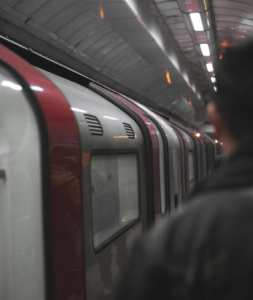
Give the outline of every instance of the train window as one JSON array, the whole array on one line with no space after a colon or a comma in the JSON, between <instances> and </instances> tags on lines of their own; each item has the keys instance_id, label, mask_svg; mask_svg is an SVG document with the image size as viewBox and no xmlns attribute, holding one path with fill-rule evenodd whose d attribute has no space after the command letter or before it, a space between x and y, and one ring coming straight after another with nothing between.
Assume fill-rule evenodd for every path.
<instances>
[{"instance_id":1,"label":"train window","mask_svg":"<svg viewBox=\"0 0 253 300\"><path fill-rule=\"evenodd\" d=\"M43 222L43 179L41 169L43 166L41 159L43 150L41 144L40 135L41 129L38 124L38 117L33 102L37 101L22 77L13 70L1 62L0 71L0 118L1 122L0 131L1 140L0 151L0 168L1 172L0 181L0 241L1 245L0 252L0 262L1 266L0 275L0 299L45 299L45 266L44 255ZM48 149L46 143L44 149Z\"/></svg>"},{"instance_id":2,"label":"train window","mask_svg":"<svg viewBox=\"0 0 253 300\"><path fill-rule=\"evenodd\" d=\"M188 134L183 131L182 132L186 139L188 147L188 167L189 185L189 191L190 191L194 188L195 184L194 164L194 147L192 139L189 134Z\"/></svg>"},{"instance_id":3,"label":"train window","mask_svg":"<svg viewBox=\"0 0 253 300\"><path fill-rule=\"evenodd\" d=\"M207 157L208 159L207 152L207 148L206 143L203 139L203 150L204 148L203 155L203 178L204 180L207 175L207 169L208 171L207 164L208 162Z\"/></svg>"},{"instance_id":4,"label":"train window","mask_svg":"<svg viewBox=\"0 0 253 300\"><path fill-rule=\"evenodd\" d=\"M120 231L126 226L130 224L139 217L139 193L138 170L138 162L136 154L119 154L115 155L94 155L91 159L91 191L92 207L93 229L93 239L95 249Z\"/></svg>"}]
</instances>

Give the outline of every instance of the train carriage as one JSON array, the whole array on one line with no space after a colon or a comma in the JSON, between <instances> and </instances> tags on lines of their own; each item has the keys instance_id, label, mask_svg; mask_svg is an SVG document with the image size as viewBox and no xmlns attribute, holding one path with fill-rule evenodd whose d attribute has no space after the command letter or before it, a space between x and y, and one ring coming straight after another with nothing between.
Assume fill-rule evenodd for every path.
<instances>
[{"instance_id":1,"label":"train carriage","mask_svg":"<svg viewBox=\"0 0 253 300\"><path fill-rule=\"evenodd\" d=\"M0 162L0 204L1 242L0 257L2 267L0 284L1 288L0 296L4 299L86 299L112 299L116 284L127 265L127 258L134 240L145 230L181 205L191 190L210 172L214 157L215 145L210 138L205 136L197 137L194 130L186 127L168 118L168 120L135 101L90 81L85 87L38 68L34 67L4 47L0 45L0 87L1 91L0 110L1 127Z\"/></svg>"}]
</instances>

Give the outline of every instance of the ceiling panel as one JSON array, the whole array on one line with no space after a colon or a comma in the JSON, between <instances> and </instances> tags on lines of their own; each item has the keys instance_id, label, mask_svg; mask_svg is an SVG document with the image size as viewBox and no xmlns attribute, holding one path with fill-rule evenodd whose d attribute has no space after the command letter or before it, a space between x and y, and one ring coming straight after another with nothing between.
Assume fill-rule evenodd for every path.
<instances>
[{"instance_id":1,"label":"ceiling panel","mask_svg":"<svg viewBox=\"0 0 253 300\"><path fill-rule=\"evenodd\" d=\"M136 41L132 43L131 44L132 48L137 50L141 49L152 50L159 50L155 41L154 40L150 40L146 41L146 40L144 41Z\"/></svg>"},{"instance_id":2,"label":"ceiling panel","mask_svg":"<svg viewBox=\"0 0 253 300\"><path fill-rule=\"evenodd\" d=\"M233 23L245 24L246 25L253 26L253 20L246 19L234 16L229 16L216 14L216 19L218 20L225 21Z\"/></svg>"},{"instance_id":3,"label":"ceiling panel","mask_svg":"<svg viewBox=\"0 0 253 300\"><path fill-rule=\"evenodd\" d=\"M143 30L139 30L137 31L133 31L127 32L129 31L124 31L120 32L121 37L125 40L129 42L143 41L147 40L148 41L152 41L152 37L151 36L147 31Z\"/></svg>"},{"instance_id":4,"label":"ceiling panel","mask_svg":"<svg viewBox=\"0 0 253 300\"><path fill-rule=\"evenodd\" d=\"M187 32L187 34L179 34L175 35L175 38L178 40L183 40L185 42L192 41L190 36Z\"/></svg>"},{"instance_id":5,"label":"ceiling panel","mask_svg":"<svg viewBox=\"0 0 253 300\"><path fill-rule=\"evenodd\" d=\"M19 1L16 1L17 4L13 7L17 10L23 14L27 16L29 16L37 10L47 2L49 1L47 0L36 1L32 0L23 0ZM13 2L15 1L11 1L7 0L6 2L9 6L11 4L8 2Z\"/></svg>"},{"instance_id":6,"label":"ceiling panel","mask_svg":"<svg viewBox=\"0 0 253 300\"><path fill-rule=\"evenodd\" d=\"M165 1L163 2L157 3L157 6L159 10L169 10L178 9L178 5L176 1L172 1L168 2L169 1Z\"/></svg>"},{"instance_id":7,"label":"ceiling panel","mask_svg":"<svg viewBox=\"0 0 253 300\"><path fill-rule=\"evenodd\" d=\"M143 79L144 80L150 78L156 78L156 73L152 71L154 70L150 70L147 72L143 72L143 70L139 70L139 72L134 73L136 74L131 74L131 78L130 76L126 77L133 82L135 82L138 78L142 77Z\"/></svg>"},{"instance_id":8,"label":"ceiling panel","mask_svg":"<svg viewBox=\"0 0 253 300\"><path fill-rule=\"evenodd\" d=\"M20 0L3 0L1 1L7 4L12 7L16 5Z\"/></svg>"},{"instance_id":9,"label":"ceiling panel","mask_svg":"<svg viewBox=\"0 0 253 300\"><path fill-rule=\"evenodd\" d=\"M138 31L140 28L140 24L137 20L136 18L128 18L126 19L111 19L105 20L108 25L112 27L113 27L116 32L127 31L127 32L132 31Z\"/></svg>"},{"instance_id":10,"label":"ceiling panel","mask_svg":"<svg viewBox=\"0 0 253 300\"><path fill-rule=\"evenodd\" d=\"M113 3L122 2L122 0L82 0L83 2L88 4L101 3L101 2L106 3Z\"/></svg>"},{"instance_id":11,"label":"ceiling panel","mask_svg":"<svg viewBox=\"0 0 253 300\"><path fill-rule=\"evenodd\" d=\"M102 63L108 65L108 67L112 67L113 65L110 63L113 58L118 55L122 52L124 52L127 48L128 52L130 50L128 45L126 45L128 44L124 42L117 47L115 47L103 57L100 61Z\"/></svg>"},{"instance_id":12,"label":"ceiling panel","mask_svg":"<svg viewBox=\"0 0 253 300\"><path fill-rule=\"evenodd\" d=\"M114 56L108 64L114 71L119 72L124 76L122 69L126 65L130 67L130 66L135 64L142 59L139 57L138 56L133 59L131 59L131 56L129 52L129 49L125 49L127 50L121 52L116 56Z\"/></svg>"},{"instance_id":13,"label":"ceiling panel","mask_svg":"<svg viewBox=\"0 0 253 300\"><path fill-rule=\"evenodd\" d=\"M123 76L128 77L126 76L131 76L135 74L135 72L139 72L139 70L143 70L141 71L145 72L145 69L149 67L149 66L145 60L141 59L140 61L136 62L136 64L130 64L129 66L125 65L121 65L120 64L119 69L121 69Z\"/></svg>"},{"instance_id":14,"label":"ceiling panel","mask_svg":"<svg viewBox=\"0 0 253 300\"><path fill-rule=\"evenodd\" d=\"M215 8L215 11L216 15L227 15L231 17L231 18L236 17L240 17L246 19L253 20L253 14L251 14L243 10L234 9L222 8Z\"/></svg>"},{"instance_id":15,"label":"ceiling panel","mask_svg":"<svg viewBox=\"0 0 253 300\"><path fill-rule=\"evenodd\" d=\"M66 40L70 37L78 30L80 29L86 24L92 21L97 19L97 16L91 11L84 11L86 12L82 12L77 16L72 19L68 22L55 33Z\"/></svg>"},{"instance_id":16,"label":"ceiling panel","mask_svg":"<svg viewBox=\"0 0 253 300\"><path fill-rule=\"evenodd\" d=\"M167 0L154 0L155 3L158 4L162 2L165 2Z\"/></svg>"},{"instance_id":17,"label":"ceiling panel","mask_svg":"<svg viewBox=\"0 0 253 300\"><path fill-rule=\"evenodd\" d=\"M50 0L52 1L48 1L37 9L34 13L30 15L30 18L42 25L46 23L49 20L61 10L69 5L75 1L76 0Z\"/></svg>"},{"instance_id":18,"label":"ceiling panel","mask_svg":"<svg viewBox=\"0 0 253 300\"><path fill-rule=\"evenodd\" d=\"M135 80L135 81L142 89L147 90L151 83L153 84L154 82L154 76L152 75L148 76L146 78L142 76L137 77ZM158 85L159 84L161 83L159 79L159 81ZM152 92L154 90L153 88ZM156 85L157 87L157 84Z\"/></svg>"},{"instance_id":19,"label":"ceiling panel","mask_svg":"<svg viewBox=\"0 0 253 300\"><path fill-rule=\"evenodd\" d=\"M141 61L142 59L140 56L134 53L130 53L127 51L125 51L121 53L110 62L110 64L115 71L119 71L123 76L124 74L124 72L133 66L136 68L138 68L137 63Z\"/></svg>"},{"instance_id":20,"label":"ceiling panel","mask_svg":"<svg viewBox=\"0 0 253 300\"><path fill-rule=\"evenodd\" d=\"M109 43L117 38L119 36L114 32L109 32L109 33L105 35L102 39L100 39L93 44L87 49L85 53L91 56L92 55L96 54L100 49L104 47Z\"/></svg>"},{"instance_id":21,"label":"ceiling panel","mask_svg":"<svg viewBox=\"0 0 253 300\"><path fill-rule=\"evenodd\" d=\"M213 3L214 7L222 7L231 9L235 9L244 10L250 12L252 12L253 10L253 4L251 0L251 4L245 3L238 1L228 1L214 0Z\"/></svg>"},{"instance_id":22,"label":"ceiling panel","mask_svg":"<svg viewBox=\"0 0 253 300\"><path fill-rule=\"evenodd\" d=\"M66 7L60 11L45 23L45 27L49 29L49 30L53 32L57 32L59 30L63 27L74 18L79 17L77 16L81 14L84 12L89 10L88 6L86 5L81 1L76 1L71 5Z\"/></svg>"},{"instance_id":23,"label":"ceiling panel","mask_svg":"<svg viewBox=\"0 0 253 300\"><path fill-rule=\"evenodd\" d=\"M170 28L171 30L176 29L183 29L181 28L185 29L186 27L185 23L176 23L174 24L170 24Z\"/></svg>"},{"instance_id":24,"label":"ceiling panel","mask_svg":"<svg viewBox=\"0 0 253 300\"><path fill-rule=\"evenodd\" d=\"M125 2L115 3L105 3L99 2L101 3L92 4L88 4L88 5L97 15L101 15L99 14L103 13L103 18L106 19L113 19L132 18L133 16L132 12L130 11L128 6Z\"/></svg>"},{"instance_id":25,"label":"ceiling panel","mask_svg":"<svg viewBox=\"0 0 253 300\"><path fill-rule=\"evenodd\" d=\"M180 28L178 29L174 29L170 30L172 31L174 35L183 34L188 34L189 32L187 28Z\"/></svg>"},{"instance_id":26,"label":"ceiling panel","mask_svg":"<svg viewBox=\"0 0 253 300\"><path fill-rule=\"evenodd\" d=\"M87 49L102 38L109 33L111 33L112 32L110 28L107 26L103 24L104 25L100 27L92 32L87 36L83 38L83 40L76 46L83 51L87 51L85 50Z\"/></svg>"},{"instance_id":27,"label":"ceiling panel","mask_svg":"<svg viewBox=\"0 0 253 300\"><path fill-rule=\"evenodd\" d=\"M167 10L162 11L162 15L166 17L177 17L176 19L168 19L168 22L172 22L172 20L174 21L179 19L177 18L180 17L179 20L182 20L181 15L181 13L179 9L169 9Z\"/></svg>"},{"instance_id":28,"label":"ceiling panel","mask_svg":"<svg viewBox=\"0 0 253 300\"><path fill-rule=\"evenodd\" d=\"M71 35L67 40L73 45L76 46L91 34L91 36L94 32L95 31L104 25L104 24L101 20L97 18L92 20L88 23L83 26L78 30Z\"/></svg>"},{"instance_id":29,"label":"ceiling panel","mask_svg":"<svg viewBox=\"0 0 253 300\"><path fill-rule=\"evenodd\" d=\"M108 43L102 48L94 55L92 55L93 58L99 61L106 55L116 47L120 46L119 45L124 43L124 41L119 37L116 38Z\"/></svg>"}]
</instances>

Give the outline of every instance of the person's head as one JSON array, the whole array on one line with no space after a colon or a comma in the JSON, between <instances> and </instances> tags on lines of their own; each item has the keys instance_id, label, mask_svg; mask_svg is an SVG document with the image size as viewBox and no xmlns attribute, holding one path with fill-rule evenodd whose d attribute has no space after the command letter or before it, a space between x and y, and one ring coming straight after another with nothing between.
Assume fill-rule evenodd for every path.
<instances>
[{"instance_id":1,"label":"person's head","mask_svg":"<svg viewBox=\"0 0 253 300\"><path fill-rule=\"evenodd\" d=\"M208 111L209 119L216 129L216 138L220 139L233 145L253 140L253 41L249 40L227 48L223 55L223 59L219 60L215 68L217 84L217 90L215 102L208 106Z\"/></svg>"}]
</instances>

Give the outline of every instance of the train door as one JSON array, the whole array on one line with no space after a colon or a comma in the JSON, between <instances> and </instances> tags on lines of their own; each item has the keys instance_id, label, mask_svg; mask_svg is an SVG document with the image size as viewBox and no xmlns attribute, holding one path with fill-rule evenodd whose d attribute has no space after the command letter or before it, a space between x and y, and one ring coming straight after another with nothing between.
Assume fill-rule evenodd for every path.
<instances>
[{"instance_id":1,"label":"train door","mask_svg":"<svg viewBox=\"0 0 253 300\"><path fill-rule=\"evenodd\" d=\"M165 162L165 169L168 169L167 183L169 194L168 200L170 201L168 207L173 211L182 201L182 178L181 171L182 173L181 166L182 162L181 157L181 152L179 139L176 132L169 123L155 113L151 111L146 107L132 100L133 102L149 115L151 119L156 121L162 129L166 137L166 149L167 151L166 156L167 158Z\"/></svg>"},{"instance_id":2,"label":"train door","mask_svg":"<svg viewBox=\"0 0 253 300\"><path fill-rule=\"evenodd\" d=\"M211 154L211 158L209 164L209 175L212 170L214 161L216 154L215 156L216 148L215 143L211 137L209 137L206 133L205 136L208 141L209 141L209 145Z\"/></svg>"},{"instance_id":3,"label":"train door","mask_svg":"<svg viewBox=\"0 0 253 300\"><path fill-rule=\"evenodd\" d=\"M200 182L200 148L199 144L198 139L195 135L195 131L190 128L187 128L173 120L170 120L170 122L179 128L183 131L190 136L193 143L193 152L192 150L194 165L194 170L195 186L199 184Z\"/></svg>"},{"instance_id":4,"label":"train door","mask_svg":"<svg viewBox=\"0 0 253 300\"><path fill-rule=\"evenodd\" d=\"M161 214L164 215L167 209L167 203L170 201L166 201L166 186L165 177L166 179L165 172L165 147L163 139L162 133L158 127L153 120L152 120L147 116L146 116L154 128L156 132L158 138L159 148L159 161L160 181L161 209Z\"/></svg>"},{"instance_id":5,"label":"train door","mask_svg":"<svg viewBox=\"0 0 253 300\"><path fill-rule=\"evenodd\" d=\"M188 150L185 144L183 133L175 126L173 126L173 128L177 134L179 141L180 145L181 161L181 183L182 197L182 201L187 197L188 189L187 185L188 177L187 171L188 167L188 165L186 165L186 161L188 161Z\"/></svg>"},{"instance_id":6,"label":"train door","mask_svg":"<svg viewBox=\"0 0 253 300\"><path fill-rule=\"evenodd\" d=\"M63 93L70 104L78 125L81 140L82 172L82 189L83 217L85 260L85 280L86 300L101 299L112 299L114 295L116 284L126 267L131 246L135 238L141 234L147 227L147 205L145 155L144 139L140 129L133 119L116 106L89 89L80 86L74 83L65 81L56 76L47 74Z\"/></svg>"},{"instance_id":7,"label":"train door","mask_svg":"<svg viewBox=\"0 0 253 300\"><path fill-rule=\"evenodd\" d=\"M46 281L49 264L46 245L50 241L50 236L46 236L45 225L49 217L47 208L49 181L49 164L48 157L49 149L47 131L43 116L37 99L24 79L12 67L1 61L0 66L0 170L0 262L1 266L0 275L0 298L8 300L17 299L23 300L30 299L49 299L48 286Z\"/></svg>"},{"instance_id":8,"label":"train door","mask_svg":"<svg viewBox=\"0 0 253 300\"><path fill-rule=\"evenodd\" d=\"M207 135L202 133L202 137L207 147L207 174L209 175L212 169L213 161L213 149L212 144L208 138Z\"/></svg>"},{"instance_id":9,"label":"train door","mask_svg":"<svg viewBox=\"0 0 253 300\"><path fill-rule=\"evenodd\" d=\"M202 145L202 149L203 153L202 154L202 179L203 181L206 177L208 173L208 148L204 138L201 135L200 140Z\"/></svg>"},{"instance_id":10,"label":"train door","mask_svg":"<svg viewBox=\"0 0 253 300\"><path fill-rule=\"evenodd\" d=\"M183 193L182 170L182 164L183 164L181 152L181 148L180 141L178 135L173 127L168 123L158 116L152 112L148 112L153 115L152 116L156 117L165 134L167 143L166 147L167 151L167 159L165 164L165 168L167 168L169 173L167 177L169 181L167 184L169 187L169 196L170 204L169 206L171 211L175 210L183 201Z\"/></svg>"},{"instance_id":11,"label":"train door","mask_svg":"<svg viewBox=\"0 0 253 300\"><path fill-rule=\"evenodd\" d=\"M173 198L174 198L174 202L172 206L172 210L177 208L180 203L182 203L183 198L182 193L182 173L181 175L182 170L181 166L182 162L181 157L181 152L179 139L175 131L170 125L166 126L166 134L169 150L170 164L174 167L170 168L173 170L171 176L173 184L174 189L174 193Z\"/></svg>"}]
</instances>

